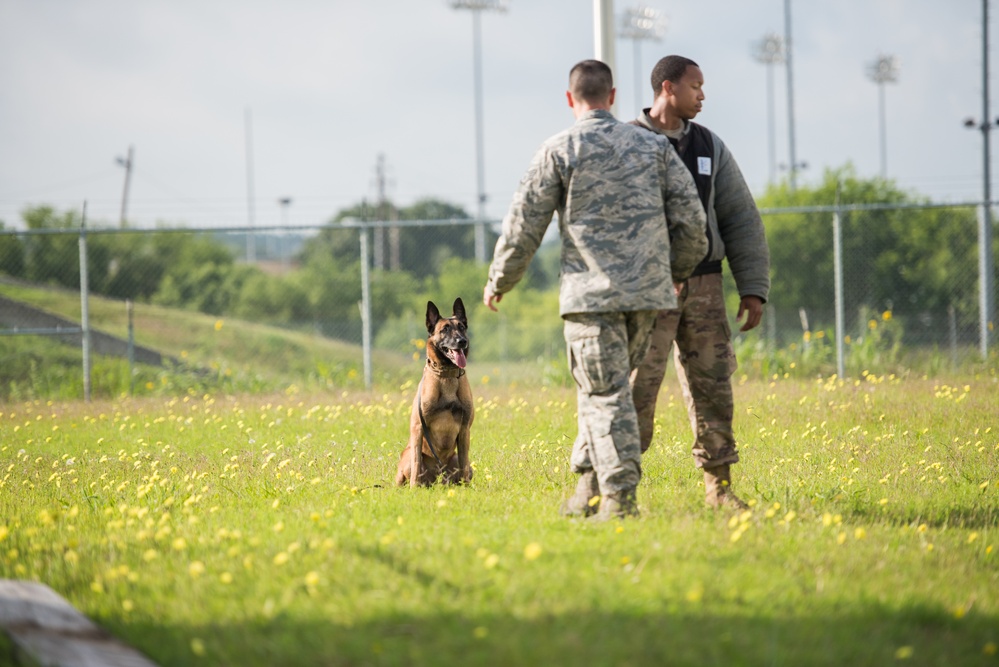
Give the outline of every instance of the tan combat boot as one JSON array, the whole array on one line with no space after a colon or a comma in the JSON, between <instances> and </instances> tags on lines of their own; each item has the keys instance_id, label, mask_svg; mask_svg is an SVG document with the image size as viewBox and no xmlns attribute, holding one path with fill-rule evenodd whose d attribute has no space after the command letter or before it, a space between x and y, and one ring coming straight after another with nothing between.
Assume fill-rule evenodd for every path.
<instances>
[{"instance_id":1,"label":"tan combat boot","mask_svg":"<svg viewBox=\"0 0 999 667\"><path fill-rule=\"evenodd\" d=\"M730 466L726 464L717 467L704 469L704 476L706 495L706 503L713 508L745 510L749 506L735 495L731 488Z\"/></svg>"},{"instance_id":2,"label":"tan combat boot","mask_svg":"<svg viewBox=\"0 0 999 667\"><path fill-rule=\"evenodd\" d=\"M603 495L599 504L599 510L596 515L592 517L592 521L605 521L615 519L621 519L629 517L637 517L639 513L635 489L626 489L609 494Z\"/></svg>"},{"instance_id":3,"label":"tan combat boot","mask_svg":"<svg viewBox=\"0 0 999 667\"><path fill-rule=\"evenodd\" d=\"M588 470L580 475L575 492L571 497L564 501L559 512L564 516L586 517L596 513L596 502L591 502L593 498L599 496L599 487L596 473L592 470Z\"/></svg>"}]
</instances>

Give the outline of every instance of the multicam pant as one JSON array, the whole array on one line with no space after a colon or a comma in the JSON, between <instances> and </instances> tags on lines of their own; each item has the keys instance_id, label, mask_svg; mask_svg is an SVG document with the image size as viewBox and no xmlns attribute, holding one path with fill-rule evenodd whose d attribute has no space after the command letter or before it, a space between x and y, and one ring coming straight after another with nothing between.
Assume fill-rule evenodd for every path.
<instances>
[{"instance_id":1,"label":"multicam pant","mask_svg":"<svg viewBox=\"0 0 999 667\"><path fill-rule=\"evenodd\" d=\"M732 427L734 408L731 378L737 367L725 308L721 273L690 277L679 295L679 309L660 311L649 351L632 378L634 404L638 416L642 453L648 449L652 440L656 402L666 370L671 349L675 341L675 365L695 439L692 451L697 467L708 468L737 462L739 458Z\"/></svg>"},{"instance_id":2,"label":"multicam pant","mask_svg":"<svg viewBox=\"0 0 999 667\"><path fill-rule=\"evenodd\" d=\"M571 460L573 470L580 473L592 469L596 472L602 495L634 489L641 478L641 454L638 424L630 384L630 375L647 352L657 311L570 314L564 317L564 334L571 373L577 385L577 408L579 432L574 444Z\"/></svg>"}]
</instances>

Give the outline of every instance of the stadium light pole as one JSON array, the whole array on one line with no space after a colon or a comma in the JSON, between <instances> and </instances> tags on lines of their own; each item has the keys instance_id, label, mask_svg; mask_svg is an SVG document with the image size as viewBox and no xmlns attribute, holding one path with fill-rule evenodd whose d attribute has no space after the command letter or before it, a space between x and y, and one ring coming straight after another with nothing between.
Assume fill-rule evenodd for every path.
<instances>
[{"instance_id":1,"label":"stadium light pole","mask_svg":"<svg viewBox=\"0 0 999 667\"><path fill-rule=\"evenodd\" d=\"M808 166L804 163L798 163L796 155L793 82L792 53L793 53L791 33L792 24L790 0L784 0L784 20L785 24L784 43L785 64L787 81L787 87L789 155L789 162L787 166L789 173L789 185L792 192L796 190L798 170Z\"/></svg>"},{"instance_id":2,"label":"stadium light pole","mask_svg":"<svg viewBox=\"0 0 999 667\"><path fill-rule=\"evenodd\" d=\"M668 18L661 12L646 6L639 7L626 9L622 15L620 29L617 35L624 39L631 39L634 47L634 65L636 114L640 114L643 108L642 97L641 44L643 40L661 42L667 30Z\"/></svg>"},{"instance_id":3,"label":"stadium light pole","mask_svg":"<svg viewBox=\"0 0 999 667\"><path fill-rule=\"evenodd\" d=\"M116 157L116 163L125 168L125 177L120 215L120 220L119 224L120 228L126 227L127 213L127 207L131 174L133 165L134 151L133 146L129 145L126 158Z\"/></svg>"},{"instance_id":4,"label":"stadium light pole","mask_svg":"<svg viewBox=\"0 0 999 667\"><path fill-rule=\"evenodd\" d=\"M784 62L784 44L782 39L777 33L768 33L759 41L754 44L752 51L753 58L766 66L768 142L769 170L771 184L776 181L776 146L774 84L773 65Z\"/></svg>"},{"instance_id":5,"label":"stadium light pole","mask_svg":"<svg viewBox=\"0 0 999 667\"><path fill-rule=\"evenodd\" d=\"M990 341L990 329L995 326L995 313L994 302L995 286L993 276L991 195L990 142L990 133L994 127L993 123L999 126L999 118L993 120L991 116L989 96L989 60L988 0L982 0L982 28L983 32L982 57L983 68L982 81L982 120L979 124L974 118L967 118L964 122L965 127L978 129L982 132L983 148L983 196L978 228L979 264L979 330L980 352L983 359L987 359Z\"/></svg>"},{"instance_id":6,"label":"stadium light pole","mask_svg":"<svg viewBox=\"0 0 999 667\"><path fill-rule=\"evenodd\" d=\"M868 65L867 72L868 78L878 86L879 96L879 121L880 143L880 166L882 179L887 179L886 134L885 92L885 84L898 82L899 64L897 57L890 55L880 55Z\"/></svg>"},{"instance_id":7,"label":"stadium light pole","mask_svg":"<svg viewBox=\"0 0 999 667\"><path fill-rule=\"evenodd\" d=\"M450 0L451 8L471 10L473 21L473 58L475 105L476 151L477 195L477 222L474 229L475 235L475 259L480 262L486 262L485 217L485 206L487 199L484 176L483 119L482 66L481 41L481 11L491 10L503 13L507 11L507 0Z\"/></svg>"}]
</instances>

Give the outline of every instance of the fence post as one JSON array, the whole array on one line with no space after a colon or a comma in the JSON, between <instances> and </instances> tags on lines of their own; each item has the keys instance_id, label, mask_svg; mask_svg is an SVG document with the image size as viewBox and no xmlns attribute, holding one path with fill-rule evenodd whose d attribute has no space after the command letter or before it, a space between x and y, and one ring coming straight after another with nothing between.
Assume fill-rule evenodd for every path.
<instances>
[{"instance_id":1,"label":"fence post","mask_svg":"<svg viewBox=\"0 0 999 667\"><path fill-rule=\"evenodd\" d=\"M130 298L126 300L127 324L127 351L129 382L129 396L134 395L134 319L133 315L134 309L133 302Z\"/></svg>"},{"instance_id":2,"label":"fence post","mask_svg":"<svg viewBox=\"0 0 999 667\"><path fill-rule=\"evenodd\" d=\"M844 344L843 279L842 232L840 209L840 184L837 184L836 199L836 208L833 213L834 255L834 290L836 341L837 369L838 377L842 379L845 375Z\"/></svg>"},{"instance_id":3,"label":"fence post","mask_svg":"<svg viewBox=\"0 0 999 667\"><path fill-rule=\"evenodd\" d=\"M90 353L91 349L89 317L89 296L87 250L86 229L86 202L84 202L79 239L81 316L84 396L84 400L88 402L91 400L91 364Z\"/></svg>"},{"instance_id":4,"label":"fence post","mask_svg":"<svg viewBox=\"0 0 999 667\"><path fill-rule=\"evenodd\" d=\"M372 385L371 316L369 260L368 237L368 228L362 224L359 228L360 240L361 270L361 287L362 297L361 304L363 364L365 387L370 389Z\"/></svg>"},{"instance_id":5,"label":"fence post","mask_svg":"<svg viewBox=\"0 0 999 667\"><path fill-rule=\"evenodd\" d=\"M978 222L979 266L980 352L983 359L988 359L988 353L990 341L990 326L994 326L994 291L992 249L992 229L991 202L987 199L982 203ZM986 169L989 167L986 161Z\"/></svg>"},{"instance_id":6,"label":"fence post","mask_svg":"<svg viewBox=\"0 0 999 667\"><path fill-rule=\"evenodd\" d=\"M950 349L952 365L952 370L956 370L958 365L957 340L956 310L953 304L949 304L948 309L949 335Z\"/></svg>"}]
</instances>

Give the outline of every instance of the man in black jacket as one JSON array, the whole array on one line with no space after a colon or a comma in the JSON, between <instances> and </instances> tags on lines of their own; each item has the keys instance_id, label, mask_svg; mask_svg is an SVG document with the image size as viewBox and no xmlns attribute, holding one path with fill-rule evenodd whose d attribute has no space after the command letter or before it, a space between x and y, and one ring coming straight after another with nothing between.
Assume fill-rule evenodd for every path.
<instances>
[{"instance_id":1,"label":"man in black jacket","mask_svg":"<svg viewBox=\"0 0 999 667\"><path fill-rule=\"evenodd\" d=\"M679 289L677 309L660 311L650 350L633 377L633 395L638 418L643 453L651 445L656 401L674 342L677 371L695 438L692 451L697 466L704 470L707 503L714 507L746 508L744 503L731 491L730 466L739 459L732 427L734 408L731 378L737 367L724 301L721 260L727 259L741 299L736 320L746 319L739 330L747 331L759 325L770 287L769 254L763 224L753 198L733 156L718 136L692 120L702 109L704 77L698 65L686 57L671 55L660 60L653 69L651 80L655 96L654 103L633 123L668 137L692 175L707 216L708 254L691 276Z\"/></svg>"}]
</instances>

